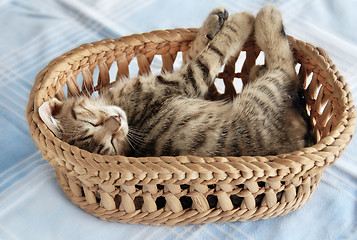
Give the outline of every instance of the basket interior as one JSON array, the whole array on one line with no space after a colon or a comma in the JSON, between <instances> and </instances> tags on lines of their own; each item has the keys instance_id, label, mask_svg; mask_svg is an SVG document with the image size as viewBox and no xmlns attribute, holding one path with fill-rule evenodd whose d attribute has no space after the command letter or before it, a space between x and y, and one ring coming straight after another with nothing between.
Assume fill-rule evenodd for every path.
<instances>
[{"instance_id":1,"label":"basket interior","mask_svg":"<svg viewBox=\"0 0 357 240\"><path fill-rule=\"evenodd\" d=\"M158 74L161 72L171 72L178 69L182 63L182 56L189 45L180 46L180 49L169 49L169 51L163 51L160 49L153 51L148 44L144 44L132 48L130 53L104 52L99 53L94 56L85 57L73 65L72 69L61 76L58 80L61 84L54 96L61 100L70 97L83 94L90 95L101 94L102 90L111 86L114 81L129 77L134 78L142 75L151 74ZM307 101L307 109L314 131L315 143L332 131L333 122L338 122L340 115L334 111L340 109L334 106L331 90L333 89L327 80L325 70L321 69L307 56L302 52L298 52L294 51L297 58L296 69L305 91L305 97ZM214 85L212 85L208 94L207 98L212 100L225 98L231 99L238 94L248 80L250 69L256 64L264 64L264 55L251 38L237 56L232 57L224 67L222 67L221 72L217 77ZM168 48L164 44L161 48Z\"/></svg>"}]
</instances>

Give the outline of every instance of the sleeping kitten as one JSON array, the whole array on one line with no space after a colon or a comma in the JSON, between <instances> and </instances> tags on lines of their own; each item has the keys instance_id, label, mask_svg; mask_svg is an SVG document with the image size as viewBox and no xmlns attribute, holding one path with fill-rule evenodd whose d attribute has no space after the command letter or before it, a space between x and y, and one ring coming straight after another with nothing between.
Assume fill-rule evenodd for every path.
<instances>
[{"instance_id":1,"label":"sleeping kitten","mask_svg":"<svg viewBox=\"0 0 357 240\"><path fill-rule=\"evenodd\" d=\"M308 132L306 123L294 104L294 97L297 93L299 85L291 49L284 31L281 14L274 6L268 5L261 9L256 18L249 13L237 13L229 16L225 9L219 8L212 11L201 28L190 50L185 54L183 66L178 72L118 81L115 86L106 93L97 98L81 97L71 98L64 102L53 99L43 104L39 109L40 116L52 132L64 141L94 153L113 155L147 156L180 155L221 156L262 155L286 153L305 147L307 143L305 139ZM203 99L210 85L212 85L223 64L232 56L238 53L254 29L257 43L266 55L266 66L255 66L251 72L249 82L233 101L211 101Z\"/></svg>"}]
</instances>

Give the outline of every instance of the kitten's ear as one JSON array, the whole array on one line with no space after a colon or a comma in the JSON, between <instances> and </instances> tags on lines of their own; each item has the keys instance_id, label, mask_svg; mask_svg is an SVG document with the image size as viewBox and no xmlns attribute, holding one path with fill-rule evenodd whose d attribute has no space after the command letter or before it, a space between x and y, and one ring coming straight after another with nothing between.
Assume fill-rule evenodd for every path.
<instances>
[{"instance_id":1,"label":"kitten's ear","mask_svg":"<svg viewBox=\"0 0 357 240\"><path fill-rule=\"evenodd\" d=\"M58 120L55 119L55 116L59 114L62 110L63 104L62 102L55 98L43 103L38 109L40 117L42 120L47 126L57 137L61 137L61 133L60 129L58 125Z\"/></svg>"}]
</instances>

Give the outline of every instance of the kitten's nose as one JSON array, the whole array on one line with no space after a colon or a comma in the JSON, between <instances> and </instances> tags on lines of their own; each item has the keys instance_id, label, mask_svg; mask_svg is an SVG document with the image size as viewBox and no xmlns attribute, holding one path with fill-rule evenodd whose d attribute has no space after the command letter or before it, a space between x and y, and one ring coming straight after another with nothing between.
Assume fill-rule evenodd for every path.
<instances>
[{"instance_id":1,"label":"kitten's nose","mask_svg":"<svg viewBox=\"0 0 357 240\"><path fill-rule=\"evenodd\" d=\"M121 124L121 120L119 116L112 116L112 118L120 124Z\"/></svg>"},{"instance_id":2,"label":"kitten's nose","mask_svg":"<svg viewBox=\"0 0 357 240\"><path fill-rule=\"evenodd\" d=\"M113 131L116 131L121 125L121 120L119 116L111 116L107 121L107 129L109 129Z\"/></svg>"}]
</instances>

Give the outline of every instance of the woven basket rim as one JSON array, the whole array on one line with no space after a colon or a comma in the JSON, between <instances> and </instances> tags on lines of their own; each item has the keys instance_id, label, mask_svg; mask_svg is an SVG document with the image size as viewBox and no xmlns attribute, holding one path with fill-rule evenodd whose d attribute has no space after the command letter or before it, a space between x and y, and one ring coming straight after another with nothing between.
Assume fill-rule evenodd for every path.
<instances>
[{"instance_id":1,"label":"woven basket rim","mask_svg":"<svg viewBox=\"0 0 357 240\"><path fill-rule=\"evenodd\" d=\"M82 58L108 51L127 51L127 55L135 47L144 45L149 48L151 44L156 46L168 41L190 42L194 39L197 29L193 28L189 29L178 28L180 29L159 30L147 33L136 34L116 39L107 39L82 45L52 60L37 76L30 94L26 115L31 134L36 143L44 146L57 154L65 155L67 160L74 166L74 171L81 173L97 170L105 172L121 172L125 184L136 184L140 182L167 183L176 183L180 184L198 182L202 183L223 182L239 179L242 175L245 179L259 180L274 179L282 181L311 172L319 171L332 164L341 153L351 140L355 123L355 114L352 96L345 80L340 74L324 50L289 36L290 42L294 49L298 49L308 55L317 66L324 70L324 74L333 80L334 87L333 91L339 91L342 97L339 101L341 118L334 130L311 147L304 148L290 153L271 156L212 157L186 156L139 157L139 158L120 156L104 156L87 152L87 151L68 144L55 137L47 127L40 119L38 113L38 108L44 101L48 100L48 96L53 90L52 82L57 81L55 89L60 87L57 80L59 75L70 70L73 64L82 60Z\"/></svg>"}]
</instances>

